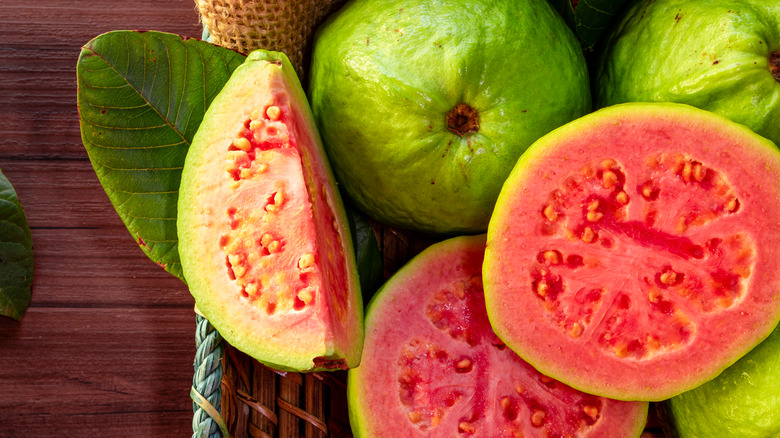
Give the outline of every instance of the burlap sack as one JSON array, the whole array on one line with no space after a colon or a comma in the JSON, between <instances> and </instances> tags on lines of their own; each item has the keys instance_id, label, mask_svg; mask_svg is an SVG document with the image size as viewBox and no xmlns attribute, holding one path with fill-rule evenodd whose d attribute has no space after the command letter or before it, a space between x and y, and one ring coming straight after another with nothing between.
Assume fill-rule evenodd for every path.
<instances>
[{"instance_id":1,"label":"burlap sack","mask_svg":"<svg viewBox=\"0 0 780 438\"><path fill-rule=\"evenodd\" d=\"M195 0L202 23L211 35L213 43L247 54L253 50L259 48L284 52L290 60L304 84L305 71L308 67L313 36L316 29L330 13L337 9L346 0Z\"/></svg>"}]
</instances>

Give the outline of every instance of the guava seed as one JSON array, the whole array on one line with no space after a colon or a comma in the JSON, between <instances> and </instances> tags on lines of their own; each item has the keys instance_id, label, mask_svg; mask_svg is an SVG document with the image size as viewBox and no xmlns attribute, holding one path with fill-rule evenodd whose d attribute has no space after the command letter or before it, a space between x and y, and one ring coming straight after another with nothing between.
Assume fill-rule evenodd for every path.
<instances>
[{"instance_id":1,"label":"guava seed","mask_svg":"<svg viewBox=\"0 0 780 438\"><path fill-rule=\"evenodd\" d=\"M302 270L311 267L314 263L314 255L311 253L305 253L299 258L298 263L298 268Z\"/></svg>"},{"instance_id":2,"label":"guava seed","mask_svg":"<svg viewBox=\"0 0 780 438\"><path fill-rule=\"evenodd\" d=\"M531 422L532 426L537 427L537 428L542 426L546 415L544 411L537 409L531 414Z\"/></svg>"},{"instance_id":3,"label":"guava seed","mask_svg":"<svg viewBox=\"0 0 780 438\"><path fill-rule=\"evenodd\" d=\"M266 109L266 114L270 120L278 120L281 114L280 108L276 106L269 106L267 110Z\"/></svg>"},{"instance_id":4,"label":"guava seed","mask_svg":"<svg viewBox=\"0 0 780 438\"><path fill-rule=\"evenodd\" d=\"M247 152L251 149L251 143L247 138L243 137L239 137L235 139L234 139L232 143L236 148L244 151Z\"/></svg>"},{"instance_id":5,"label":"guava seed","mask_svg":"<svg viewBox=\"0 0 780 438\"><path fill-rule=\"evenodd\" d=\"M472 361L467 358L466 358L459 360L456 364L456 372L461 373L465 373L471 371L473 367Z\"/></svg>"},{"instance_id":6,"label":"guava seed","mask_svg":"<svg viewBox=\"0 0 780 438\"><path fill-rule=\"evenodd\" d=\"M477 110L465 103L459 103L451 110L446 114L446 121L448 129L454 133L462 137L475 133L479 130L479 114Z\"/></svg>"},{"instance_id":7,"label":"guava seed","mask_svg":"<svg viewBox=\"0 0 780 438\"><path fill-rule=\"evenodd\" d=\"M537 260L541 263L545 263L549 265L556 265L562 263L562 256L560 252L556 250L548 250L538 253Z\"/></svg>"},{"instance_id":8,"label":"guava seed","mask_svg":"<svg viewBox=\"0 0 780 438\"><path fill-rule=\"evenodd\" d=\"M458 431L461 433L473 434L476 432L476 428L473 423L467 422L468 421L463 421L459 423L458 427Z\"/></svg>"},{"instance_id":9,"label":"guava seed","mask_svg":"<svg viewBox=\"0 0 780 438\"><path fill-rule=\"evenodd\" d=\"M732 198L727 202L725 206L725 210L730 213L734 213L739 210L740 205L740 201L736 198Z\"/></svg>"},{"instance_id":10,"label":"guava seed","mask_svg":"<svg viewBox=\"0 0 780 438\"><path fill-rule=\"evenodd\" d=\"M650 200L654 200L658 199L660 192L659 188L653 186L651 182L648 182L638 188L638 190L645 199Z\"/></svg>"},{"instance_id":11,"label":"guava seed","mask_svg":"<svg viewBox=\"0 0 780 438\"><path fill-rule=\"evenodd\" d=\"M555 210L552 204L547 204L543 209L542 213L544 217L550 221L554 221L558 218L558 214Z\"/></svg>"},{"instance_id":12,"label":"guava seed","mask_svg":"<svg viewBox=\"0 0 780 438\"><path fill-rule=\"evenodd\" d=\"M596 232L594 230L589 227L585 227L583 230L582 235L581 237L583 241L587 243L591 243L597 240L598 236Z\"/></svg>"},{"instance_id":13,"label":"guava seed","mask_svg":"<svg viewBox=\"0 0 780 438\"><path fill-rule=\"evenodd\" d=\"M598 407L588 405L584 405L586 406L583 406L583 412L589 417L595 421L599 414L599 410Z\"/></svg>"}]
</instances>

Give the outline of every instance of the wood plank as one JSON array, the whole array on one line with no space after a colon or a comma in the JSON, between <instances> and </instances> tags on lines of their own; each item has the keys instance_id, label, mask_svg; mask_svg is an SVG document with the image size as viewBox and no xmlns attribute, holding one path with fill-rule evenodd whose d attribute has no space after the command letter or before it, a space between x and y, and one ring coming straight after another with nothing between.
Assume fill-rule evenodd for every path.
<instances>
[{"instance_id":1,"label":"wood plank","mask_svg":"<svg viewBox=\"0 0 780 438\"><path fill-rule=\"evenodd\" d=\"M167 436L184 436L192 413L188 395L192 377L192 365L195 349L194 342L184 342L195 329L195 316L191 309L135 309L117 308L87 309L31 307L20 323L0 318L0 352L0 381L4 385L0 397L0 436L30 436L31 430L49 431L39 436L52 436L51 431L58 430L60 436L81 436L92 428L100 428L100 436L129 436L126 430L155 430L161 421L178 425L176 433Z\"/></svg>"},{"instance_id":2,"label":"wood plank","mask_svg":"<svg viewBox=\"0 0 780 438\"><path fill-rule=\"evenodd\" d=\"M0 2L0 29L4 29L2 46L0 46L0 121L0 152L6 156L44 158L68 158L85 157L80 139L76 98L76 63L82 46L102 33L114 30L158 30L196 38L202 35L194 2L186 0L162 1L147 0L128 2L101 0L97 1L75 0L64 3L52 0L34 2Z\"/></svg>"},{"instance_id":3,"label":"wood plank","mask_svg":"<svg viewBox=\"0 0 780 438\"><path fill-rule=\"evenodd\" d=\"M184 283L155 264L140 250L124 227L91 229L33 229L35 264L32 306L59 307L117 307L140 308L177 307L193 310L194 301Z\"/></svg>"},{"instance_id":4,"label":"wood plank","mask_svg":"<svg viewBox=\"0 0 780 438\"><path fill-rule=\"evenodd\" d=\"M192 0L140 0L131 3L113 0L74 0L64 3L53 0L34 2L0 2L0 29L4 30L0 50L0 160L0 167L13 183L32 227L35 256L35 271L32 303L21 322L0 318L0 437L41 436L162 437L191 435L192 404L188 396L193 374L195 320L192 299L183 284L147 259L123 225L98 182L81 142L76 101L76 61L82 45L103 32L122 29L161 30L198 38L201 32Z\"/></svg>"},{"instance_id":5,"label":"wood plank","mask_svg":"<svg viewBox=\"0 0 780 438\"><path fill-rule=\"evenodd\" d=\"M113 228L123 226L117 213L112 206L93 169L84 152L83 160L71 160L67 159L51 160L0 158L0 168L14 186L27 216L31 228L95 228L106 227Z\"/></svg>"}]
</instances>

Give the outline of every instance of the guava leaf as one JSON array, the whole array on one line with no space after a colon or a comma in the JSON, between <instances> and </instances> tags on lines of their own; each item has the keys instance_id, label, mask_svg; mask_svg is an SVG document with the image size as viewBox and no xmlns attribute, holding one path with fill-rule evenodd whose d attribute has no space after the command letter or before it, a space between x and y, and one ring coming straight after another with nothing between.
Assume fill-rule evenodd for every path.
<instances>
[{"instance_id":1,"label":"guava leaf","mask_svg":"<svg viewBox=\"0 0 780 438\"><path fill-rule=\"evenodd\" d=\"M381 252L374 232L366 218L359 213L352 207L347 206L345 207L353 241L360 284L364 306L368 303L370 299L384 281L383 257Z\"/></svg>"},{"instance_id":2,"label":"guava leaf","mask_svg":"<svg viewBox=\"0 0 780 438\"><path fill-rule=\"evenodd\" d=\"M33 257L31 232L22 206L12 185L0 169L0 314L18 320L22 318L30 302L33 273Z\"/></svg>"},{"instance_id":3,"label":"guava leaf","mask_svg":"<svg viewBox=\"0 0 780 438\"><path fill-rule=\"evenodd\" d=\"M623 8L630 0L549 0L550 3L572 29L579 39L583 50L592 50L609 27L613 19L621 12Z\"/></svg>"},{"instance_id":4,"label":"guava leaf","mask_svg":"<svg viewBox=\"0 0 780 438\"><path fill-rule=\"evenodd\" d=\"M184 280L179 257L176 224L178 191L184 160L190 144L208 106L227 81L234 69L244 61L243 55L207 42L162 32L112 31L96 37L83 47L77 63L78 103L82 141L100 182L125 225L146 255L176 277Z\"/></svg>"}]
</instances>

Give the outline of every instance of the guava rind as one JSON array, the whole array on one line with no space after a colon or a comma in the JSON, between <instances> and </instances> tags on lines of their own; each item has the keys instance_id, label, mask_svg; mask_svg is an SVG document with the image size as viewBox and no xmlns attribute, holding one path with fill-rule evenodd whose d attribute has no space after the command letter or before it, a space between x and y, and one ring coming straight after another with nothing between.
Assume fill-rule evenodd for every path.
<instances>
[{"instance_id":1,"label":"guava rind","mask_svg":"<svg viewBox=\"0 0 780 438\"><path fill-rule=\"evenodd\" d=\"M672 397L712 379L765 338L780 321L780 276L775 262L779 256L780 236L775 225L780 218L780 152L772 142L721 116L683 104L665 103L626 103L599 110L557 129L539 140L522 156L503 188L490 223L483 274L488 315L496 333L506 344L543 373L583 391L617 399L658 401ZM596 330L613 335L608 329L599 329L603 316L595 315L593 331L584 336L567 334L547 318L544 300L538 300L533 284L527 283L535 254L556 245L581 244L579 237L555 241L540 234L533 224L544 220L542 207L567 175L584 168L588 161L609 158L638 166L644 165L646 155L664 152L689 154L722 169L744 201L738 219L725 222L724 228L709 223L686 235L701 238L714 231L726 232L739 225L738 230L751 233L755 245L755 261L745 295L726 311L709 313L690 311L685 314L698 319L692 342L666 354L622 361L616 355L597 347ZM644 266L646 253L621 253L619 266L602 266L597 259L588 264L586 273L612 276L595 286L616 286L599 307L605 313L618 304L617 298L625 285L632 287L642 278L632 279ZM583 246L581 256L613 254L615 249ZM630 297L640 304L638 315L651 308L647 295L635 294ZM629 184L627 175L626 190L631 187L630 196L640 198L637 176ZM684 137L669 137L673 126L686 133ZM642 324L660 329L651 322L629 321L628 324ZM563 305L581 309L570 297ZM635 251L628 245L620 251ZM626 239L631 246L636 241Z\"/></svg>"},{"instance_id":2,"label":"guava rind","mask_svg":"<svg viewBox=\"0 0 780 438\"><path fill-rule=\"evenodd\" d=\"M525 436L547 436L551 431L539 425L531 426L526 416L538 409L555 409L552 405L569 403L578 407L583 396L593 401L592 396L559 386L532 369L500 344L490 330L482 305L481 286L478 290L462 285L479 278L485 245L485 234L451 238L432 245L416 256L388 280L369 302L366 317L366 341L362 365L350 370L347 382L350 423L355 437L407 437L470 436L481 437L514 436L519 432ZM467 391L478 386L485 392L477 391L442 407L451 410L441 415L442 423L423 430L405 424L412 418L405 414L400 392L402 353L409 342L435 349L442 348L453 358L462 354L475 359L474 368L457 378L438 373L439 370L421 370L422 380L420 384L429 388L430 392L422 392L418 400L441 398L441 392L455 388ZM603 436L638 437L643 431L647 416L648 404L643 402L622 402L600 398L600 414L595 424L585 425L567 416L567 427L574 427L581 436ZM506 394L511 398L527 392L533 402L515 405L514 417L507 424L503 404ZM461 310L464 315L450 319L446 329L433 323L429 311L432 303L440 305L438 309L458 315ZM469 410L473 405L481 405L485 410L471 419L476 428L470 432L460 431L460 424L450 416L469 416ZM442 300L451 290L463 290L463 297L455 293ZM414 357L411 361L425 360L423 353ZM556 401L545 407L545 396ZM524 385L528 383L525 390L518 384L519 375ZM511 389L508 394L498 388L507 386ZM536 388L536 379L547 382ZM461 308L460 299L470 303ZM464 340L472 340L468 347L464 347ZM433 363L441 359L436 353ZM455 371L444 369L444 374Z\"/></svg>"},{"instance_id":3,"label":"guava rind","mask_svg":"<svg viewBox=\"0 0 780 438\"><path fill-rule=\"evenodd\" d=\"M780 50L780 2L760 0L711 0L695 1L673 0L642 1L634 3L613 28L602 45L593 81L597 108L625 102L648 101L664 101L684 103L714 112L747 126L757 133L780 144L780 83L773 76L768 65L770 53Z\"/></svg>"},{"instance_id":4,"label":"guava rind","mask_svg":"<svg viewBox=\"0 0 780 438\"><path fill-rule=\"evenodd\" d=\"M453 234L484 232L499 189L517 158L529 144L547 131L590 111L590 91L584 55L570 29L544 0L425 2L372 0L349 2L318 29L313 50L309 91L313 110L337 178L356 205L369 216L385 224L432 233ZM447 129L446 114L462 102L479 113L479 131L463 138Z\"/></svg>"},{"instance_id":5,"label":"guava rind","mask_svg":"<svg viewBox=\"0 0 780 438\"><path fill-rule=\"evenodd\" d=\"M362 348L362 304L354 251L346 214L301 85L287 57L281 52L258 50L251 53L235 72L208 109L185 159L179 198L177 228L183 269L189 288L198 308L230 344L272 368L293 371L331 370L333 365L351 367L358 365ZM242 125L257 105L265 102L268 96L280 96L294 116L289 129L296 138L303 176L313 210L299 215L316 215L313 211L317 209L329 211L333 216L332 226L335 240L326 245L314 242L315 247L334 246L343 257L334 263L344 268L345 276L343 290L322 292L342 296L346 307L339 315L331 308L306 320L320 320L319 325L293 324L280 330L276 329L278 323L284 326L284 320L269 318L241 299L226 279L224 262L216 263L224 254L218 244L219 236L208 228L218 228L211 212L224 205L209 192L219 190L224 182L210 181L209 176L220 174L224 165L224 155ZM316 327L318 331L307 331L306 327ZM323 201L319 202L317 192L321 192ZM325 230L314 230L317 235Z\"/></svg>"},{"instance_id":6,"label":"guava rind","mask_svg":"<svg viewBox=\"0 0 780 438\"><path fill-rule=\"evenodd\" d=\"M665 402L673 428L679 438L689 438L713 436L730 436L748 438L775 437L780 435L780 329L776 329L769 337L713 380L689 391L683 393Z\"/></svg>"}]
</instances>

